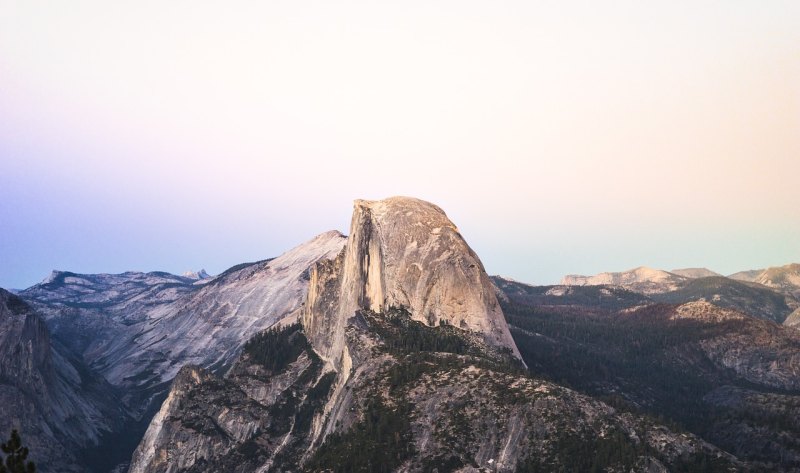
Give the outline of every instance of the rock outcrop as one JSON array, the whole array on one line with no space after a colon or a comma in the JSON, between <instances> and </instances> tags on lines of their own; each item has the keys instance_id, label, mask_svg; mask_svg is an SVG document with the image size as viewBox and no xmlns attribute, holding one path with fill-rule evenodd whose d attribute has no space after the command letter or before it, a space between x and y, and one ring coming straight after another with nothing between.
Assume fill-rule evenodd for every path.
<instances>
[{"instance_id":1,"label":"rock outcrop","mask_svg":"<svg viewBox=\"0 0 800 473\"><path fill-rule=\"evenodd\" d=\"M783 323L785 326L792 327L800 329L800 309L797 309L789 315L784 321Z\"/></svg>"},{"instance_id":2,"label":"rock outcrop","mask_svg":"<svg viewBox=\"0 0 800 473\"><path fill-rule=\"evenodd\" d=\"M307 336L320 355L338 369L343 355L344 327L360 308L383 314L391 308L405 308L413 319L434 326L444 323L480 334L489 345L508 350L519 358L519 353L507 328L491 282L480 260L463 239L457 228L439 207L421 200L405 197L394 197L379 201L359 200L355 202L349 238L343 252L335 260L318 264L312 272L309 297L302 319Z\"/></svg>"}]
</instances>

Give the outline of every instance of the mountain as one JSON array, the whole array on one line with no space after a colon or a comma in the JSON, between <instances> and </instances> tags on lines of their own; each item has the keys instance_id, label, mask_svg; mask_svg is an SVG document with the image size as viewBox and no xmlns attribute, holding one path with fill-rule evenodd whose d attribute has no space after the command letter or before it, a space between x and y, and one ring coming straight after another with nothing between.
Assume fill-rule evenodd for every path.
<instances>
[{"instance_id":1,"label":"mountain","mask_svg":"<svg viewBox=\"0 0 800 473\"><path fill-rule=\"evenodd\" d=\"M748 270L735 273L729 275L726 277L733 279L741 281L751 282L755 282L756 278L765 270L762 269L755 270Z\"/></svg>"},{"instance_id":2,"label":"mountain","mask_svg":"<svg viewBox=\"0 0 800 473\"><path fill-rule=\"evenodd\" d=\"M502 281L496 285L505 293L500 300L516 343L532 374L575 389L583 394L605 401L621 411L656 418L679 431L686 430L746 461L757 471L797 471L800 467L800 377L800 332L771 322L701 301L678 304L641 304L632 296L612 295L610 288L598 298L599 287L571 287L571 293L545 298L529 294L563 293L563 286L526 288L520 283Z\"/></svg>"},{"instance_id":3,"label":"mountain","mask_svg":"<svg viewBox=\"0 0 800 473\"><path fill-rule=\"evenodd\" d=\"M796 263L778 267L769 268L763 271L755 278L754 282L794 295L796 297L800 297L800 264Z\"/></svg>"},{"instance_id":4,"label":"mountain","mask_svg":"<svg viewBox=\"0 0 800 473\"><path fill-rule=\"evenodd\" d=\"M325 360L337 365L341 362L344 334L342 328L357 309L367 309L377 313L385 312L393 307L405 307L413 319L434 326L444 323L481 334L489 345L505 349L519 356L504 320L490 280L479 260L441 209L432 204L411 198L393 198L380 201L356 201L351 224L351 233L344 252L328 264L319 265L312 271L310 296L303 317L303 325L309 338Z\"/></svg>"},{"instance_id":5,"label":"mountain","mask_svg":"<svg viewBox=\"0 0 800 473\"><path fill-rule=\"evenodd\" d=\"M706 268L686 268L682 269L674 269L670 271L671 273L688 278L718 277L722 275Z\"/></svg>"},{"instance_id":6,"label":"mountain","mask_svg":"<svg viewBox=\"0 0 800 473\"><path fill-rule=\"evenodd\" d=\"M784 266L755 270L744 271L730 275L730 278L744 281L753 282L787 293L792 295L797 298L800 298L800 264L796 263L792 263Z\"/></svg>"},{"instance_id":7,"label":"mountain","mask_svg":"<svg viewBox=\"0 0 800 473\"><path fill-rule=\"evenodd\" d=\"M146 386L166 386L184 364L194 364L218 371L224 371L230 367L243 343L251 336L285 318L298 316L308 288L308 272L317 261L335 256L342 248L345 238L338 232L333 231L322 234L274 259L241 267L225 273L173 304L155 320L133 327L130 343L108 354L105 359L107 368L103 372L112 383L132 388Z\"/></svg>"},{"instance_id":8,"label":"mountain","mask_svg":"<svg viewBox=\"0 0 800 473\"><path fill-rule=\"evenodd\" d=\"M120 274L79 274L63 271L55 271L41 283L21 291L19 295L34 307L43 317L54 337L78 356L89 366L102 373L114 367L108 360L110 354L124 349L135 342L134 338L138 328L158 320L173 310L175 304L185 296L196 291L191 279L160 272L145 273L137 272L128 272Z\"/></svg>"},{"instance_id":9,"label":"mountain","mask_svg":"<svg viewBox=\"0 0 800 473\"><path fill-rule=\"evenodd\" d=\"M555 384L527 376L491 283L479 260L440 208L412 198L392 198L381 201L356 201L350 233L344 248L335 258L318 262L310 273L310 286L299 324L287 324L257 334L248 341L233 368L224 377L192 365L183 367L133 457L130 472L379 471L582 471L609 467L619 470L664 471L702 464L706 471L725 471L742 466L736 459L691 434L677 434L650 419L619 411L600 401Z\"/></svg>"},{"instance_id":10,"label":"mountain","mask_svg":"<svg viewBox=\"0 0 800 473\"><path fill-rule=\"evenodd\" d=\"M770 271L770 277L781 283L776 283L766 275L767 271L762 271L750 281L719 276L705 276L705 274L717 274L703 268L690 268L669 272L642 267L619 273L602 273L595 276L565 276L562 281L563 286L596 286L607 291L614 286L638 293L655 302L678 304L695 301L709 301L721 307L732 309L760 318L781 322L794 310L800 306L797 297L791 293L791 283L793 276L789 266ZM559 291L556 286L547 290ZM771 287L763 283L770 282Z\"/></svg>"},{"instance_id":11,"label":"mountain","mask_svg":"<svg viewBox=\"0 0 800 473\"><path fill-rule=\"evenodd\" d=\"M571 285L537 286L530 285L498 276L493 276L491 281L495 284L499 300L507 303L511 301L528 306L547 307L566 307L577 306L605 313L638 306L652 304L653 300L645 295L625 289L619 286L594 285L580 286Z\"/></svg>"},{"instance_id":12,"label":"mountain","mask_svg":"<svg viewBox=\"0 0 800 473\"><path fill-rule=\"evenodd\" d=\"M695 301L707 301L721 307L736 310L755 317L782 323L788 315L800 305L797 300L790 296L773 290L757 283L750 283L722 277L694 278L681 288L670 292L649 295L654 301L678 304Z\"/></svg>"},{"instance_id":13,"label":"mountain","mask_svg":"<svg viewBox=\"0 0 800 473\"><path fill-rule=\"evenodd\" d=\"M187 271L182 274L182 276L196 281L200 281L212 278L206 271L205 269L202 269L198 271Z\"/></svg>"},{"instance_id":14,"label":"mountain","mask_svg":"<svg viewBox=\"0 0 800 473\"><path fill-rule=\"evenodd\" d=\"M644 267L639 267L628 271L620 272L606 272L593 276L567 275L561 280L561 285L583 286L588 285L611 285L620 286L627 289L644 294L662 293L678 289L688 282L689 278L661 270Z\"/></svg>"},{"instance_id":15,"label":"mountain","mask_svg":"<svg viewBox=\"0 0 800 473\"><path fill-rule=\"evenodd\" d=\"M221 370L229 367L242 343L251 335L285 317L297 314L308 286L308 272L316 261L337 255L345 239L339 232L326 232L272 260L234 267L200 287L193 285L194 280L165 273L124 273L120 275L78 275L63 272L55 273L44 282L22 292L21 296L31 301L43 312L54 334L113 384L145 398L131 401L141 409L145 409L154 394L165 389L182 365L192 363Z\"/></svg>"},{"instance_id":16,"label":"mountain","mask_svg":"<svg viewBox=\"0 0 800 473\"><path fill-rule=\"evenodd\" d=\"M21 295L41 312L55 340L64 345L69 353L86 365L87 369L108 381L120 393L118 403L131 413L131 421L115 431L116 436L108 436L109 450L119 450L123 461L127 461L167 393L170 383L184 364L195 364L221 373L229 369L245 341L254 334L285 318L297 317L305 300L311 266L321 259L331 258L340 252L346 238L339 232L326 232L274 259L235 266L199 287L190 279L165 273L125 273L118 275L82 275L57 271L42 283L22 291Z\"/></svg>"},{"instance_id":17,"label":"mountain","mask_svg":"<svg viewBox=\"0 0 800 473\"><path fill-rule=\"evenodd\" d=\"M19 429L41 471L64 472L83 472L90 465L104 466L103 458L114 457L113 452L106 452L99 458L92 457L104 436L121 428L129 419L129 415L121 405L117 391L100 377L95 374L50 337L49 331L39 315L19 297L0 289L0 403L3 407L3 414L0 418L0 432L8 433L13 428Z\"/></svg>"}]
</instances>

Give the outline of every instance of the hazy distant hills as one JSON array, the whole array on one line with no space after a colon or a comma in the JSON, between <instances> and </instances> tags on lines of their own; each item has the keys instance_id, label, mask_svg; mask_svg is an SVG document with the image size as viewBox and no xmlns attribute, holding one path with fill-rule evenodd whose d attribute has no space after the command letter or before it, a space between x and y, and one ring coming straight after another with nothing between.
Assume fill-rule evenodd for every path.
<instances>
[{"instance_id":1,"label":"hazy distant hills","mask_svg":"<svg viewBox=\"0 0 800 473\"><path fill-rule=\"evenodd\" d=\"M531 372L600 398L620 409L644 413L677 424L745 460L752 461L756 470L793 471L800 466L800 377L800 331L705 302L692 302L677 304L642 304L623 289L606 286L553 286L535 287L494 277L495 283L504 296L501 303L517 344Z\"/></svg>"},{"instance_id":2,"label":"hazy distant hills","mask_svg":"<svg viewBox=\"0 0 800 473\"><path fill-rule=\"evenodd\" d=\"M643 267L616 273L601 273L595 276L568 275L563 278L562 284L576 286L617 286L644 295L657 302L682 303L693 301L709 301L721 307L733 309L761 318L782 322L796 309L800 306L797 297L800 292L800 264L791 264L785 266L737 273L729 277L725 277L705 268L692 268L667 271Z\"/></svg>"},{"instance_id":3,"label":"hazy distant hills","mask_svg":"<svg viewBox=\"0 0 800 473\"><path fill-rule=\"evenodd\" d=\"M790 264L785 266L773 268L768 268L764 270L757 276L753 282L786 292L794 295L800 297L800 264Z\"/></svg>"},{"instance_id":4,"label":"hazy distant hills","mask_svg":"<svg viewBox=\"0 0 800 473\"><path fill-rule=\"evenodd\" d=\"M760 318L782 323L794 309L798 307L797 301L792 297L757 284L737 281L723 277L710 277L690 280L682 287L674 291L650 295L654 301L673 303L683 303L693 301L707 301L721 307L736 310Z\"/></svg>"},{"instance_id":5,"label":"hazy distant hills","mask_svg":"<svg viewBox=\"0 0 800 473\"><path fill-rule=\"evenodd\" d=\"M739 272L728 276L731 278L744 281L757 283L768 287L792 294L800 298L800 264L794 263L785 266Z\"/></svg>"},{"instance_id":6,"label":"hazy distant hills","mask_svg":"<svg viewBox=\"0 0 800 473\"><path fill-rule=\"evenodd\" d=\"M673 274L689 278L696 278L711 277L722 276L721 274L717 273L706 268L685 268L683 269L674 269L670 271Z\"/></svg>"},{"instance_id":7,"label":"hazy distant hills","mask_svg":"<svg viewBox=\"0 0 800 473\"><path fill-rule=\"evenodd\" d=\"M680 288L689 278L665 271L642 266L628 271L620 272L605 272L593 276L571 275L564 276L561 282L562 285L575 285L579 286L592 285L611 285L623 287L632 291L644 294L648 294L671 291Z\"/></svg>"}]
</instances>

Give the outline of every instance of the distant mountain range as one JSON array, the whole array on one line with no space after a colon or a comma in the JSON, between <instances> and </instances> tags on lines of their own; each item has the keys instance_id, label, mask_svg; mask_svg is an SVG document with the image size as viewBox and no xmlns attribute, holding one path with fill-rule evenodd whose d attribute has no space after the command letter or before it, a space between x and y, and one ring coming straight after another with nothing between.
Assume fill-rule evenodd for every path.
<instances>
[{"instance_id":1,"label":"distant mountain range","mask_svg":"<svg viewBox=\"0 0 800 473\"><path fill-rule=\"evenodd\" d=\"M741 272L725 277L705 268L692 268L667 271L643 267L616 273L603 273L593 276L568 275L563 278L561 285L583 286L612 285L648 296L655 301L674 303L680 303L692 301L708 301L723 307L739 310L757 317L782 322L795 310L800 306L800 264L791 264L786 266Z\"/></svg>"},{"instance_id":2,"label":"distant mountain range","mask_svg":"<svg viewBox=\"0 0 800 473\"><path fill-rule=\"evenodd\" d=\"M397 197L379 201L355 201L349 237L331 230L274 258L235 266L214 277L202 270L176 275L165 273L80 274L57 270L40 283L15 294L0 290L0 405L0 432L20 428L42 472L149 472L386 471L800 471L800 264L723 276L701 267L666 271L642 267L619 273L565 277L560 286L535 286L487 275L480 260L441 208L418 199Z\"/></svg>"}]
</instances>

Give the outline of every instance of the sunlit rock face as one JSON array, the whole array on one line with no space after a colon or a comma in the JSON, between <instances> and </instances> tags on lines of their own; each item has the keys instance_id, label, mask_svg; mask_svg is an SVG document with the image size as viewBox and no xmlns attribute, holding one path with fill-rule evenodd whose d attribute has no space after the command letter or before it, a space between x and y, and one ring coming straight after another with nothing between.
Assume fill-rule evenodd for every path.
<instances>
[{"instance_id":1,"label":"sunlit rock face","mask_svg":"<svg viewBox=\"0 0 800 473\"><path fill-rule=\"evenodd\" d=\"M794 327L800 329L800 309L796 309L792 314L790 314L784 322L784 325L791 327Z\"/></svg>"},{"instance_id":2,"label":"sunlit rock face","mask_svg":"<svg viewBox=\"0 0 800 473\"><path fill-rule=\"evenodd\" d=\"M378 201L357 200L354 205L350 234L343 252L334 260L319 264L312 270L308 301L303 316L303 326L310 340L321 356L337 366L341 361L346 321L360 308L382 313L393 307L405 307L413 319L431 326L446 324L479 333L490 346L508 349L518 357L518 352L506 325L491 282L478 257L466 243L456 227L439 207L421 200L405 197L394 197Z\"/></svg>"}]
</instances>

